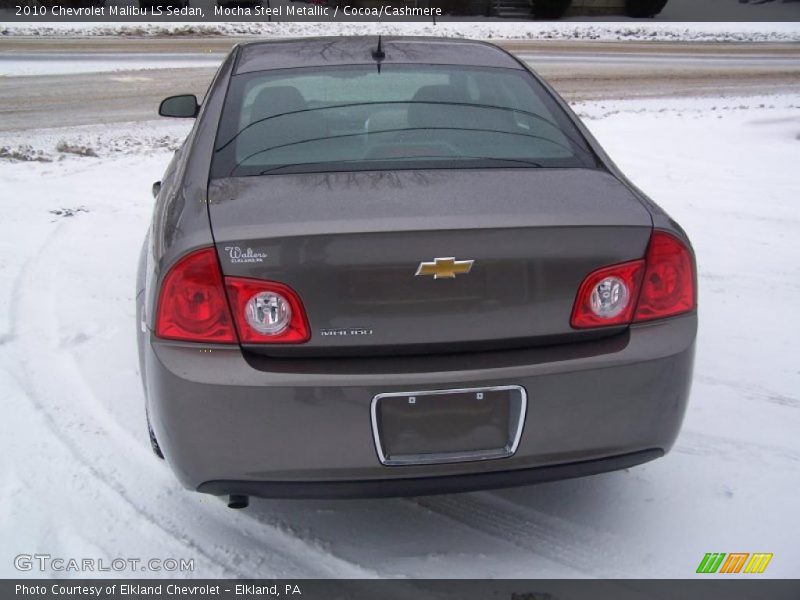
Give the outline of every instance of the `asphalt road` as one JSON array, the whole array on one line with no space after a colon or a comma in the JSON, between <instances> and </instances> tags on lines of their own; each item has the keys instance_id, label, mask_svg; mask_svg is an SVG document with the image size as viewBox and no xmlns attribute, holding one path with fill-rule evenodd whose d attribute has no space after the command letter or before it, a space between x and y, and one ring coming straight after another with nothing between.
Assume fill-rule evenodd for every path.
<instances>
[{"instance_id":1,"label":"asphalt road","mask_svg":"<svg viewBox=\"0 0 800 600\"><path fill-rule=\"evenodd\" d=\"M155 117L159 99L175 93L203 94L213 74L214 66L238 39L226 38L170 39L60 39L0 38L0 131L17 131L25 129L150 120ZM754 44L571 42L501 42L547 78L562 95L570 101L679 96L741 96L793 92L800 92L800 44ZM64 73L69 67L76 71L81 61L92 64L83 70L93 70L98 63L98 72ZM33 75L16 76L23 64Z\"/></svg>"}]
</instances>

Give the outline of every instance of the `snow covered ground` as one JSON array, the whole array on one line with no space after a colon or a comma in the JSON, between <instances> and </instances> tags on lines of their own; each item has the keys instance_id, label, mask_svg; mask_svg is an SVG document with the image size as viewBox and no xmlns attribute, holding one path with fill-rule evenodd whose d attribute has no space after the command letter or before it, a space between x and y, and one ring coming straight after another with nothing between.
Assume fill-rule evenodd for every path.
<instances>
[{"instance_id":1,"label":"snow covered ground","mask_svg":"<svg viewBox=\"0 0 800 600\"><path fill-rule=\"evenodd\" d=\"M142 53L62 53L61 56L49 54L44 57L37 53L22 53L16 52L11 56L0 57L0 77L32 76L127 71L144 71L157 69L200 68L218 68L225 55L221 53L190 54L168 53L155 55Z\"/></svg>"},{"instance_id":2,"label":"snow covered ground","mask_svg":"<svg viewBox=\"0 0 800 600\"><path fill-rule=\"evenodd\" d=\"M737 42L800 42L800 22L721 22L675 23L646 20L595 21L579 22L566 20L559 22L468 21L429 23L334 22L330 23L287 22L135 22L128 23L34 22L25 23L15 22L0 23L0 36L47 36L66 37L121 36L225 36L298 37L332 35L414 35L503 40L557 40Z\"/></svg>"},{"instance_id":3,"label":"snow covered ground","mask_svg":"<svg viewBox=\"0 0 800 600\"><path fill-rule=\"evenodd\" d=\"M254 501L246 512L229 511L219 499L182 490L166 466L151 455L146 437L134 337L134 277L137 254L153 208L149 185L159 178L186 125L148 122L144 138L133 128L32 131L0 139L0 189L4 214L0 226L0 394L2 400L0 490L0 577L18 576L11 563L16 554L41 552L61 557L194 558L195 576L306 577L691 577L705 552L774 552L765 576L797 576L800 562L800 518L796 509L800 474L800 366L798 355L800 275L800 173L800 96L740 99L684 99L593 103L575 107L624 171L685 226L697 249L700 285L700 323L696 375L688 416L675 450L664 459L627 471L513 490L406 500L320 501Z\"/></svg>"}]
</instances>

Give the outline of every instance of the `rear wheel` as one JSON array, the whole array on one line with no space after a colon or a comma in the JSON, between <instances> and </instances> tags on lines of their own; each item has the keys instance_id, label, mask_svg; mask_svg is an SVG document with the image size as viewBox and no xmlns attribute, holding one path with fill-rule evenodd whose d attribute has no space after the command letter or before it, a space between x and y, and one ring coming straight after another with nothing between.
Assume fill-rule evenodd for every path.
<instances>
[{"instance_id":1,"label":"rear wheel","mask_svg":"<svg viewBox=\"0 0 800 600\"><path fill-rule=\"evenodd\" d=\"M150 444L153 452L158 458L163 459L165 458L163 453L157 440L154 432L150 422L149 415L146 411L146 416L148 433Z\"/></svg>"},{"instance_id":2,"label":"rear wheel","mask_svg":"<svg viewBox=\"0 0 800 600\"><path fill-rule=\"evenodd\" d=\"M625 8L627 16L634 18L651 18L659 14L667 4L668 0L626 0Z\"/></svg>"},{"instance_id":3,"label":"rear wheel","mask_svg":"<svg viewBox=\"0 0 800 600\"><path fill-rule=\"evenodd\" d=\"M573 0L533 0L532 5L532 11L536 19L558 19L564 16L564 15L569 8Z\"/></svg>"}]
</instances>

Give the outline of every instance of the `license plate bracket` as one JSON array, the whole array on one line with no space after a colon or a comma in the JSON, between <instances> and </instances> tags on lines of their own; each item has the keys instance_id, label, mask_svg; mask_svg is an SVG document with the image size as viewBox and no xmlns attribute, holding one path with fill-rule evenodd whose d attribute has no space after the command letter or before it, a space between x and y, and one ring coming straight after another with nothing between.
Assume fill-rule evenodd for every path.
<instances>
[{"instance_id":1,"label":"license plate bracket","mask_svg":"<svg viewBox=\"0 0 800 600\"><path fill-rule=\"evenodd\" d=\"M381 463L388 466L419 465L490 460L510 457L516 452L521 436L527 409L527 394L523 387L515 385L489 387L389 393L378 394L373 398L371 407L374 442Z\"/></svg>"}]
</instances>

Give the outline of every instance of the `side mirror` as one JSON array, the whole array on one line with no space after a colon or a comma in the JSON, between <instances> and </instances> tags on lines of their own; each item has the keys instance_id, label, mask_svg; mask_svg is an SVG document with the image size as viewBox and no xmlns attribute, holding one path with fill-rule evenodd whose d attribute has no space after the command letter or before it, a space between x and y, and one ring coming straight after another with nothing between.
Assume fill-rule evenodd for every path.
<instances>
[{"instance_id":1,"label":"side mirror","mask_svg":"<svg viewBox=\"0 0 800 600\"><path fill-rule=\"evenodd\" d=\"M159 107L159 115L164 117L185 118L192 118L196 117L199 111L199 106L196 96L191 94L181 95L169 97L163 100Z\"/></svg>"},{"instance_id":2,"label":"side mirror","mask_svg":"<svg viewBox=\"0 0 800 600\"><path fill-rule=\"evenodd\" d=\"M162 182L161 181L157 181L152 184L152 194L154 198L158 198L157 197L160 191Z\"/></svg>"}]
</instances>

